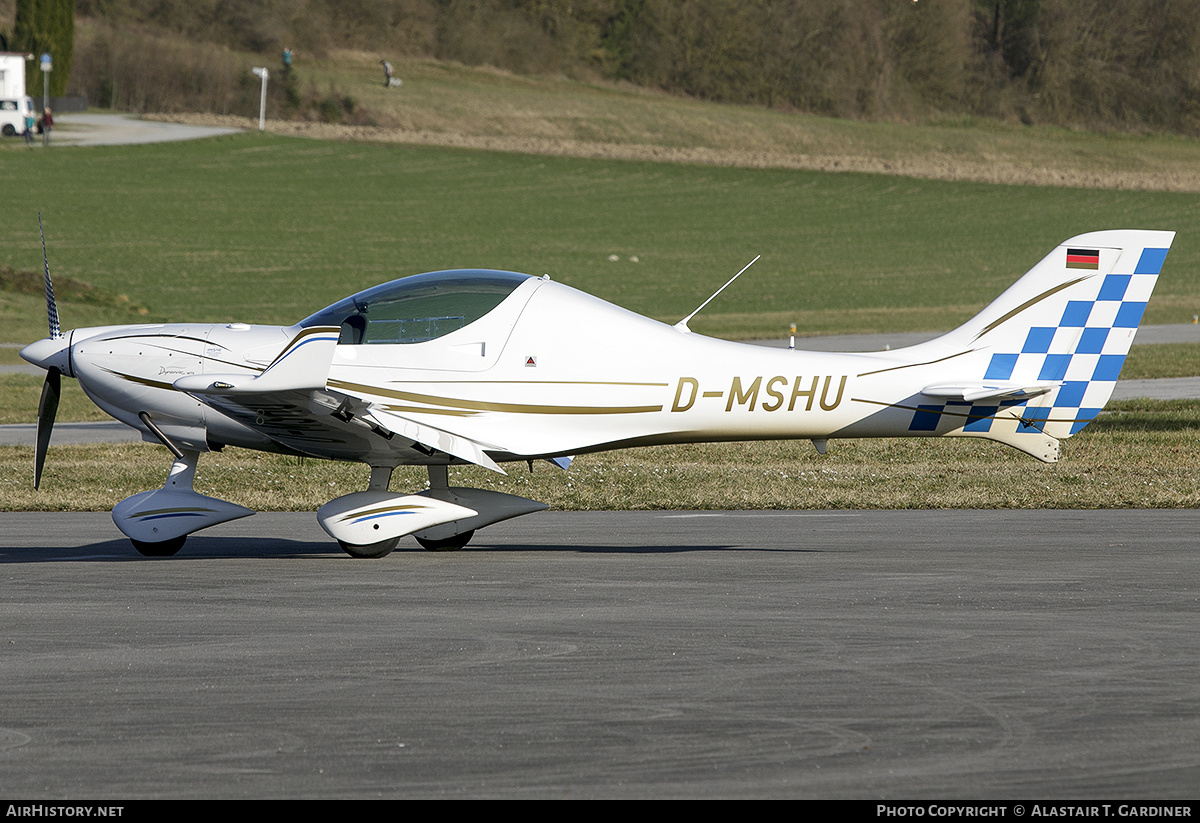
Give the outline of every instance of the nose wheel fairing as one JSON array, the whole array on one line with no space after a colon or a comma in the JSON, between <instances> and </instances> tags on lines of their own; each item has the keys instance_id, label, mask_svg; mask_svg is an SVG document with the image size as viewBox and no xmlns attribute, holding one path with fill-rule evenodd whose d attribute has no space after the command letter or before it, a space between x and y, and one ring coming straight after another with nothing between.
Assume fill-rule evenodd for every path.
<instances>
[{"instance_id":1,"label":"nose wheel fairing","mask_svg":"<svg viewBox=\"0 0 1200 823\"><path fill-rule=\"evenodd\" d=\"M123 500L113 508L112 517L119 530L132 540L141 553L149 555L175 554L188 534L216 524L252 515L254 511L234 503L203 495L194 491L193 484L199 453L194 451L184 451L174 461L167 479L162 488L137 494Z\"/></svg>"}]
</instances>

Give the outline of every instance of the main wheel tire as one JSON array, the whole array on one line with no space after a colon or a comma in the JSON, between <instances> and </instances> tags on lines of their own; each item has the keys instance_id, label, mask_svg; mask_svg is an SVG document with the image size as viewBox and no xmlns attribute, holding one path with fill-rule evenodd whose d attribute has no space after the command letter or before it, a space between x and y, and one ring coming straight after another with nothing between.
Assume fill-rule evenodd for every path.
<instances>
[{"instance_id":1,"label":"main wheel tire","mask_svg":"<svg viewBox=\"0 0 1200 823\"><path fill-rule=\"evenodd\" d=\"M419 544L427 550L437 552L443 552L456 551L464 547L471 539L475 530L465 531L451 537L438 540L433 540L427 539L414 535Z\"/></svg>"},{"instance_id":2,"label":"main wheel tire","mask_svg":"<svg viewBox=\"0 0 1200 823\"><path fill-rule=\"evenodd\" d=\"M360 545L346 543L339 540L338 542L343 551L352 557L359 558L382 558L391 553L399 543L399 538L393 538L370 544Z\"/></svg>"},{"instance_id":3,"label":"main wheel tire","mask_svg":"<svg viewBox=\"0 0 1200 823\"><path fill-rule=\"evenodd\" d=\"M187 535L183 535L169 540L158 542L147 542L130 539L134 547L141 555L149 557L167 557L175 555L182 547L186 541Z\"/></svg>"}]
</instances>

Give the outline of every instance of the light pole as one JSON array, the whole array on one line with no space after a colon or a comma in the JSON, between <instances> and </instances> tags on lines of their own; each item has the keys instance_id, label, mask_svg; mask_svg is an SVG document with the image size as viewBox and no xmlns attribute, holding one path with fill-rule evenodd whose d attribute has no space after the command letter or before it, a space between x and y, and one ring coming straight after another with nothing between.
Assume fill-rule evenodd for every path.
<instances>
[{"instance_id":1,"label":"light pole","mask_svg":"<svg viewBox=\"0 0 1200 823\"><path fill-rule=\"evenodd\" d=\"M265 130L265 112L267 85L269 74L268 69L264 67L255 67L251 69L255 75L261 78L261 92L260 107L259 128L260 132Z\"/></svg>"}]
</instances>

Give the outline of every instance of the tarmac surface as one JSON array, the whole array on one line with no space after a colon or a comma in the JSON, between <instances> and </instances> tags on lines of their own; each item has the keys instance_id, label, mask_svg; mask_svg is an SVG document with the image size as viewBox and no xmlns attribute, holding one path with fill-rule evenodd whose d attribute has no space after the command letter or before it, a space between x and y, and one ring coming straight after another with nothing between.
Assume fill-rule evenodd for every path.
<instances>
[{"instance_id":1,"label":"tarmac surface","mask_svg":"<svg viewBox=\"0 0 1200 823\"><path fill-rule=\"evenodd\" d=\"M0 517L0 557L5 579L0 611L4 707L0 722L0 781L7 796L26 798L565 798L1176 799L1196 797L1200 767L1200 569L1194 550L1200 511L1095 511L543 512L491 527L458 554L424 553L410 541L382 561L342 556L308 514L261 514L195 535L174 559L138 557L103 513L7 513Z\"/></svg>"}]
</instances>

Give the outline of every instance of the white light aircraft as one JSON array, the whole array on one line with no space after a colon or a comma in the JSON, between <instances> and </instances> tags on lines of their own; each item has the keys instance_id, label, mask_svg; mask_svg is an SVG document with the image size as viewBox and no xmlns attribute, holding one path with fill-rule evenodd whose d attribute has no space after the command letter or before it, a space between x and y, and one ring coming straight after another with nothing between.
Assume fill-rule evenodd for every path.
<instances>
[{"instance_id":1,"label":"white light aircraft","mask_svg":"<svg viewBox=\"0 0 1200 823\"><path fill-rule=\"evenodd\" d=\"M196 493L192 484L200 453L230 446L360 463L370 466L369 488L331 500L317 511L320 524L353 557L383 557L410 533L428 550L457 550L481 527L547 507L524 497L448 485L447 465L473 463L501 473L504 461L548 460L565 469L573 455L655 444L766 439L810 439L822 454L830 438L964 436L997 440L1049 463L1058 460L1059 442L1083 429L1108 401L1175 233L1119 229L1085 234L1066 240L971 321L937 339L913 347L869 353L806 352L735 343L690 333L686 318L672 328L544 277L492 270L456 270L413 275L362 291L287 327L233 324L128 325L61 331L46 264L50 336L23 348L21 356L48 372L38 413L35 484L40 483L63 374L76 379L99 408L172 451L175 460L163 488L127 497L113 509L113 520L143 555L174 555L191 532L254 513L245 507ZM395 466L427 465L430 487L413 495L388 491Z\"/></svg>"}]
</instances>

